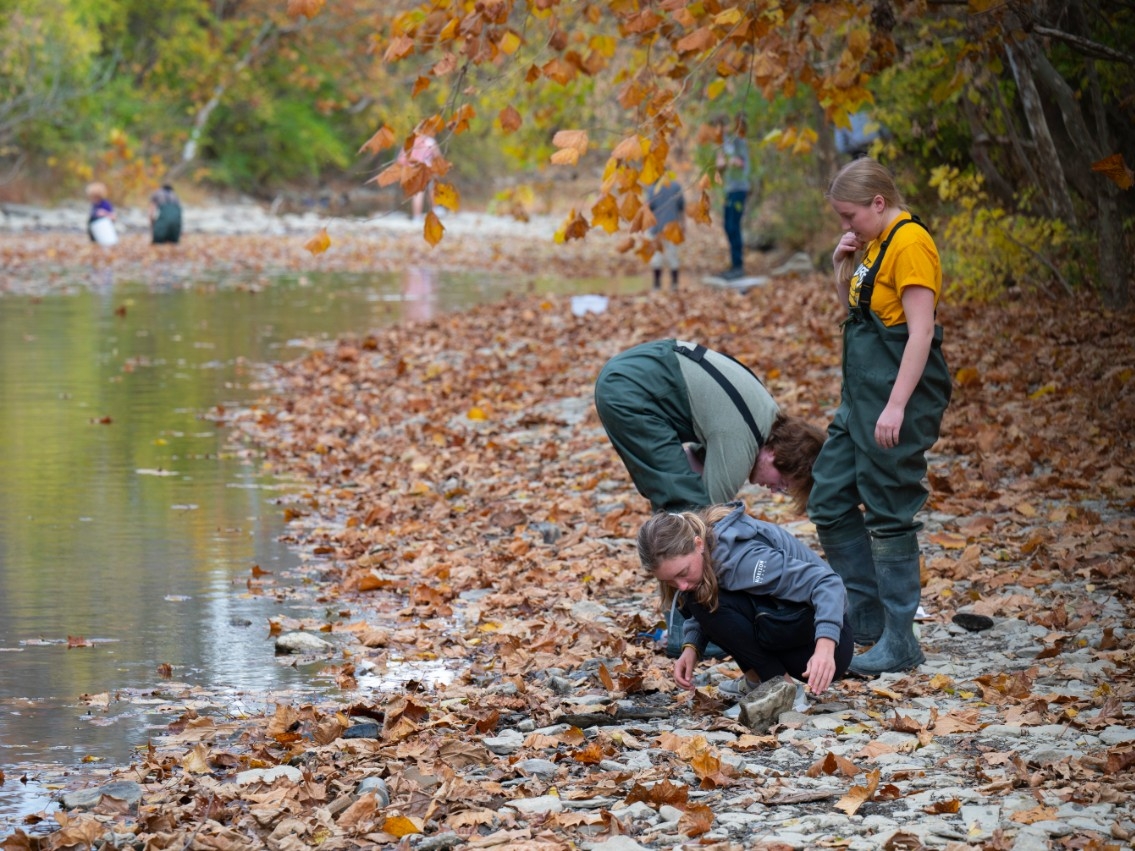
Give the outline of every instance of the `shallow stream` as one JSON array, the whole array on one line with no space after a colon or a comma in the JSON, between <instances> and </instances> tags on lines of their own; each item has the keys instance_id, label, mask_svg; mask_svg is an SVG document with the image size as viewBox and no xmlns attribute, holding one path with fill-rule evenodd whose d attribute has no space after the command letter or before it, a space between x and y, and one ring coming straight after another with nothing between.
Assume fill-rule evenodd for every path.
<instances>
[{"instance_id":1,"label":"shallow stream","mask_svg":"<svg viewBox=\"0 0 1135 851\"><path fill-rule=\"evenodd\" d=\"M391 323L463 308L507 295L509 283L487 275L439 275L419 268L399 275L294 275L267 280L154 284L106 279L53 294L0 297L0 778L0 837L8 836L24 815L53 807L44 778L64 770L123 764L170 720L146 709L186 699L195 688L228 695L233 710L261 711L274 699L320 688L307 671L276 663L267 619L287 613L275 599L249 593L247 583L255 568L279 574L298 564L298 556L278 540L284 529L282 509L272 500L296 485L263 475L255 463L234 455L208 412L242 406L268 392L266 363L293 359L346 333L363 333ZM603 281L548 282L539 288L564 293L604 293L633 289L640 283Z\"/></svg>"}]
</instances>

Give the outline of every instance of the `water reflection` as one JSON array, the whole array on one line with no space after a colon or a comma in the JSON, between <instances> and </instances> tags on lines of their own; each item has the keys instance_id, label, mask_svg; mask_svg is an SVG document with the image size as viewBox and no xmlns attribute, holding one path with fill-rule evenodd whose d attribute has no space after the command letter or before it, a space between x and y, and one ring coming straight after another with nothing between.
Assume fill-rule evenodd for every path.
<instances>
[{"instance_id":1,"label":"water reflection","mask_svg":"<svg viewBox=\"0 0 1135 851\"><path fill-rule=\"evenodd\" d=\"M413 321L423 321L431 319L434 314L436 297L435 293L436 273L432 270L421 267L412 266L403 272L402 294L405 305L403 311L406 318Z\"/></svg>"},{"instance_id":2,"label":"water reflection","mask_svg":"<svg viewBox=\"0 0 1135 851\"><path fill-rule=\"evenodd\" d=\"M151 713L152 702L182 699L186 688L251 702L258 712L274 697L314 689L310 672L277 663L267 625L271 616L309 616L247 589L254 565L283 579L301 557L280 542L284 518L272 499L290 485L261 476L254 458L235 457L206 412L245 405L266 390L257 364L290 359L348 332L361 333L402 318L417 319L502 296L508 284L481 276L442 276L421 268L401 275L295 276L270 282L140 284L110 280L62 296L0 298L0 662L0 761L7 779L0 788L0 837L8 835L20 814L43 809L43 788L19 782L46 765L74 767L84 760L121 765L167 720ZM588 291L594 283L582 282L560 291Z\"/></svg>"}]
</instances>

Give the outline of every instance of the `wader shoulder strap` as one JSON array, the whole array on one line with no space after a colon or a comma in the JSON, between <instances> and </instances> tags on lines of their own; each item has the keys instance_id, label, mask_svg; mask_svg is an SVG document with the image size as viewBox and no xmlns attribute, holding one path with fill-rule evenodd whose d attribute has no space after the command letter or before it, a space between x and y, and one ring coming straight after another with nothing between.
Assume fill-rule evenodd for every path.
<instances>
[{"instance_id":1,"label":"wader shoulder strap","mask_svg":"<svg viewBox=\"0 0 1135 851\"><path fill-rule=\"evenodd\" d=\"M705 359L707 348L700 344L691 349L675 344L675 351L700 364L710 376L714 378L728 395L751 430L756 441L758 450L764 446L765 440L750 411L736 387L714 366ZM744 364L728 355L723 355L747 370L759 383L759 378Z\"/></svg>"},{"instance_id":2,"label":"wader shoulder strap","mask_svg":"<svg viewBox=\"0 0 1135 851\"><path fill-rule=\"evenodd\" d=\"M912 214L911 218L899 222L880 246L878 254L869 271L860 285L858 304L853 310L857 309L865 315L869 309L874 287L874 283L882 264L882 260L886 250L896 234L905 225L914 223L928 230L923 222L916 216Z\"/></svg>"}]
</instances>

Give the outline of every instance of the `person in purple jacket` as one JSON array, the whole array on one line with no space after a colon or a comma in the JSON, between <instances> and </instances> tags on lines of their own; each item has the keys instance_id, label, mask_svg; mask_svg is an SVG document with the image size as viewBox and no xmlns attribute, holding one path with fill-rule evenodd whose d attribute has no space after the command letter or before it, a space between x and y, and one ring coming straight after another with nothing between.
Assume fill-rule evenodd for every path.
<instances>
[{"instance_id":1,"label":"person in purple jacket","mask_svg":"<svg viewBox=\"0 0 1135 851\"><path fill-rule=\"evenodd\" d=\"M743 503L735 502L693 511L655 513L641 528L637 540L639 556L644 569L660 582L666 603L677 594L688 618L684 625L682 652L674 664L675 681L683 688L692 688L695 665L711 640L733 657L745 675L719 690L732 697L742 697L763 682L778 677L803 681L811 694L820 694L847 671L854 652L854 640L847 614L847 595L841 579L822 558L781 527L748 516Z\"/></svg>"}]
</instances>

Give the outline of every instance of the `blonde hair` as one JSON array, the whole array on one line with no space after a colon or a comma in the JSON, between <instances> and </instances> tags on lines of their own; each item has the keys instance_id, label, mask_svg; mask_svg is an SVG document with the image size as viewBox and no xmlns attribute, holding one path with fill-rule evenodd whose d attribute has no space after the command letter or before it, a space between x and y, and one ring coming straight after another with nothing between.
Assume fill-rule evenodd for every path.
<instances>
[{"instance_id":1,"label":"blonde hair","mask_svg":"<svg viewBox=\"0 0 1135 851\"><path fill-rule=\"evenodd\" d=\"M698 536L704 541L704 569L701 582L690 593L695 601L715 612L718 605L718 586L712 555L716 540L713 525L733 511L733 507L727 505L718 505L702 509L679 512L661 512L654 515L640 528L637 538L637 546L640 562L649 575L654 576L660 564L669 559L690 554L695 550ZM675 589L660 582L663 607L668 608L676 593Z\"/></svg>"},{"instance_id":2,"label":"blonde hair","mask_svg":"<svg viewBox=\"0 0 1135 851\"><path fill-rule=\"evenodd\" d=\"M881 196L889 207L894 207L904 210L908 209L890 171L878 162L868 157L863 157L852 161L842 167L832 179L826 196L829 201L837 201L866 207L871 205L875 197ZM858 252L841 261L835 271L837 282L847 285L862 258L862 253Z\"/></svg>"},{"instance_id":3,"label":"blonde hair","mask_svg":"<svg viewBox=\"0 0 1135 851\"><path fill-rule=\"evenodd\" d=\"M103 200L107 198L108 191L107 187L104 183L95 181L88 184L86 188L86 193L89 199L94 200Z\"/></svg>"}]
</instances>

